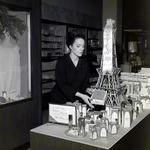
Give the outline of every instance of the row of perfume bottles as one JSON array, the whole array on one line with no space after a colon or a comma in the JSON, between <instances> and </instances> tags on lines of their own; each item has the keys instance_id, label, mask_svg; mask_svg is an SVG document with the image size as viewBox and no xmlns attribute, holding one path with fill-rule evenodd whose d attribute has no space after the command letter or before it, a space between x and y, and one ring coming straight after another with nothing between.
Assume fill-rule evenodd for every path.
<instances>
[{"instance_id":1,"label":"row of perfume bottles","mask_svg":"<svg viewBox=\"0 0 150 150\"><path fill-rule=\"evenodd\" d=\"M78 127L78 136L82 136L83 137L87 134L85 133L89 133L89 135L90 139L95 140L99 138L97 137L107 137L108 135L108 133L115 134L117 134L119 128L119 124L117 118L115 122L111 122L109 123L108 119L102 116L104 115L101 114L99 115L95 121L94 122L94 118L90 118L93 116L87 116L83 117L83 112L81 112L79 117L78 120L78 124L77 129ZM72 115L69 115L69 128L71 131L72 127Z\"/></svg>"},{"instance_id":2,"label":"row of perfume bottles","mask_svg":"<svg viewBox=\"0 0 150 150\"><path fill-rule=\"evenodd\" d=\"M48 80L49 79L55 80L55 71L44 71L46 72L42 72L42 79Z\"/></svg>"},{"instance_id":3,"label":"row of perfume bottles","mask_svg":"<svg viewBox=\"0 0 150 150\"><path fill-rule=\"evenodd\" d=\"M52 42L57 43L61 43L62 42L62 38L60 38L53 36L46 36L42 35L41 40L42 38L42 41Z\"/></svg>"},{"instance_id":4,"label":"row of perfume bottles","mask_svg":"<svg viewBox=\"0 0 150 150\"><path fill-rule=\"evenodd\" d=\"M99 39L94 39L96 40L88 40L88 46L93 47L100 47L100 44Z\"/></svg>"},{"instance_id":5,"label":"row of perfume bottles","mask_svg":"<svg viewBox=\"0 0 150 150\"><path fill-rule=\"evenodd\" d=\"M61 29L60 31L57 27L55 28L56 27L51 27L48 29L44 29L44 27L42 27L41 34L46 35L51 35L58 36L62 36L62 34ZM42 25L43 25L43 24L42 23Z\"/></svg>"},{"instance_id":6,"label":"row of perfume bottles","mask_svg":"<svg viewBox=\"0 0 150 150\"><path fill-rule=\"evenodd\" d=\"M42 48L46 48L55 49L62 49L62 43L49 43L41 42Z\"/></svg>"},{"instance_id":7,"label":"row of perfume bottles","mask_svg":"<svg viewBox=\"0 0 150 150\"><path fill-rule=\"evenodd\" d=\"M55 61L46 62L42 62L42 70L48 70L55 69L57 61L58 60L53 60Z\"/></svg>"},{"instance_id":8,"label":"row of perfume bottles","mask_svg":"<svg viewBox=\"0 0 150 150\"><path fill-rule=\"evenodd\" d=\"M63 56L63 53L59 50L53 50L55 51L51 50L42 50L41 54L43 58L44 57L57 56Z\"/></svg>"}]
</instances>

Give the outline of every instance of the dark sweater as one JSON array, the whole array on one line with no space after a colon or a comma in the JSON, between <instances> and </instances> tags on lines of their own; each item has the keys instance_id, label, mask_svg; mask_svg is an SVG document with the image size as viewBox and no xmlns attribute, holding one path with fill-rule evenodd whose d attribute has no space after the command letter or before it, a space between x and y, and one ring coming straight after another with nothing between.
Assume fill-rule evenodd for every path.
<instances>
[{"instance_id":1,"label":"dark sweater","mask_svg":"<svg viewBox=\"0 0 150 150\"><path fill-rule=\"evenodd\" d=\"M59 60L57 63L55 70L56 82L56 84L52 90L51 95L51 102L56 103L64 104L67 102L74 102L76 99L76 95L75 97L76 92L77 92L85 93L86 88L90 86L89 83L89 75L90 75L88 63L86 61L81 58L80 58L77 66L75 67L69 55L66 55L60 59ZM78 97L77 99L79 99Z\"/></svg>"}]
</instances>

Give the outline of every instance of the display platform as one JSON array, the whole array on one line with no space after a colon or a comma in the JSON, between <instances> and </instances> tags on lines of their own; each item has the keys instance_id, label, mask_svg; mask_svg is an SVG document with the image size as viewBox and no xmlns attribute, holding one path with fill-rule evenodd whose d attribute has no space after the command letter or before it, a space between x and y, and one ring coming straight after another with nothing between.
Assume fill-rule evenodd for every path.
<instances>
[{"instance_id":1,"label":"display platform","mask_svg":"<svg viewBox=\"0 0 150 150\"><path fill-rule=\"evenodd\" d=\"M31 130L30 133L30 144L31 150L149 150L150 148L150 118L150 110L144 110L144 111L138 115L137 119L133 120L132 124L130 128L126 128L120 127L117 134L113 135L109 134L107 138L99 138L96 140L91 140L88 135L84 138L79 138L71 137L66 135L65 132L68 128L68 126L66 125L54 124L45 124Z\"/></svg>"}]
</instances>

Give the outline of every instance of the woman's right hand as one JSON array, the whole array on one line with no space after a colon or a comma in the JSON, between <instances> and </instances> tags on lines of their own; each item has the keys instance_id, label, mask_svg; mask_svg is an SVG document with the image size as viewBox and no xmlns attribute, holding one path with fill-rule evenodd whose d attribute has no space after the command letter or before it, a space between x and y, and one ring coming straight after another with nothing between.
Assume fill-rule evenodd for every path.
<instances>
[{"instance_id":1,"label":"woman's right hand","mask_svg":"<svg viewBox=\"0 0 150 150\"><path fill-rule=\"evenodd\" d=\"M88 92L91 96L95 90L96 89L91 88L87 88L86 90L87 94Z\"/></svg>"}]
</instances>

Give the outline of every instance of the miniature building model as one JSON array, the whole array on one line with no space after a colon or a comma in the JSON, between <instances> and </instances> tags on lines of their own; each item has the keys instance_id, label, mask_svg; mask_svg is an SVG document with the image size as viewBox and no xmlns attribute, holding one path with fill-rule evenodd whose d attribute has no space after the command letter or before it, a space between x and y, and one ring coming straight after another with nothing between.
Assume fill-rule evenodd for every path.
<instances>
[{"instance_id":1,"label":"miniature building model","mask_svg":"<svg viewBox=\"0 0 150 150\"><path fill-rule=\"evenodd\" d=\"M100 128L100 131L99 136L102 137L107 137L108 135L108 133L106 125L102 125Z\"/></svg>"},{"instance_id":2,"label":"miniature building model","mask_svg":"<svg viewBox=\"0 0 150 150\"><path fill-rule=\"evenodd\" d=\"M107 23L104 29L103 34L103 50L101 64L100 68L97 68L97 71L99 75L96 85L91 88L107 91L107 95L106 104L113 106L118 105L123 101L126 101L126 97L124 95L124 87L121 86L119 79L119 74L121 70L117 67L117 59L115 41L115 33L116 29L113 29L113 25L115 22L115 21L111 19L107 19Z\"/></svg>"},{"instance_id":3,"label":"miniature building model","mask_svg":"<svg viewBox=\"0 0 150 150\"><path fill-rule=\"evenodd\" d=\"M135 110L133 110L133 120L137 118L137 111Z\"/></svg>"},{"instance_id":4,"label":"miniature building model","mask_svg":"<svg viewBox=\"0 0 150 150\"><path fill-rule=\"evenodd\" d=\"M118 133L117 124L113 122L110 122L109 125L108 132L111 134L117 134Z\"/></svg>"},{"instance_id":5,"label":"miniature building model","mask_svg":"<svg viewBox=\"0 0 150 150\"><path fill-rule=\"evenodd\" d=\"M125 129L126 128L131 126L132 118L132 109L126 108L122 108L122 125Z\"/></svg>"},{"instance_id":6,"label":"miniature building model","mask_svg":"<svg viewBox=\"0 0 150 150\"><path fill-rule=\"evenodd\" d=\"M149 97L147 98L142 98L141 101L143 105L143 109L149 109L150 107L150 101Z\"/></svg>"}]
</instances>

